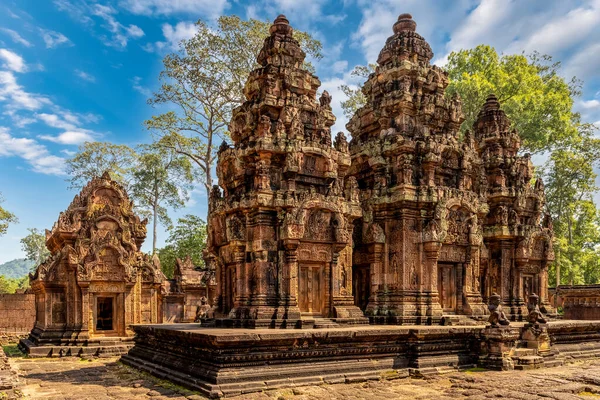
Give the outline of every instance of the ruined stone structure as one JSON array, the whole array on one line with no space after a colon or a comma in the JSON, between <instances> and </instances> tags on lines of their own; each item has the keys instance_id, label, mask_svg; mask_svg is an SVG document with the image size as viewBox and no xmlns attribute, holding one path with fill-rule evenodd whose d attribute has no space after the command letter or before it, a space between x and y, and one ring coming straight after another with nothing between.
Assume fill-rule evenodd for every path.
<instances>
[{"instance_id":1,"label":"ruined stone structure","mask_svg":"<svg viewBox=\"0 0 600 400\"><path fill-rule=\"evenodd\" d=\"M336 122L330 107L331 98L325 90L317 102L316 94L320 84L319 79L301 66L306 55L292 35L292 29L283 15L275 20L258 58L259 68L251 72L245 87L246 102L233 111L230 129L233 147L223 144L219 150L217 173L223 192L216 186L211 193L209 209L209 253L206 264L214 266L217 276L217 313L227 317L236 325L294 327L300 323L301 314L305 316L304 323L322 317L355 322L367 321L352 299L352 257L351 238L353 220L361 216L356 181L344 179L351 162L347 144L344 134L338 134L332 146L330 127Z\"/></svg>"},{"instance_id":2,"label":"ruined stone structure","mask_svg":"<svg viewBox=\"0 0 600 400\"><path fill-rule=\"evenodd\" d=\"M376 323L435 323L445 314L485 315L485 304L492 292L498 293L513 318L521 319L526 313L524 299L532 292L541 293L542 306L547 307L547 263L553 259L551 220L544 212L544 186L539 178L533 188L530 184L533 170L529 155L518 156L519 138L493 94L488 98L472 129L460 137L459 130L463 118L460 98L445 95L448 79L446 72L429 63L433 55L429 44L415 31L416 25L409 14L402 14L393 28L395 34L389 38L379 55L377 68L362 88L368 104L356 113L347 126L352 135L350 146L352 164L347 176L348 183L356 179L359 187L363 217L355 222L353 266L354 300Z\"/></svg>"},{"instance_id":3,"label":"ruined stone structure","mask_svg":"<svg viewBox=\"0 0 600 400\"><path fill-rule=\"evenodd\" d=\"M378 59L378 66L362 88L368 103L356 113L347 126L353 137L349 146L341 132L331 144L330 128L334 122L327 91L315 102L319 79L302 69L304 54L291 34L292 30L284 16L277 19L257 59L262 67L251 73L245 89L247 102L234 111L230 127L234 147L221 146L217 170L223 194L215 187L210 199L209 263L218 271L218 311L236 320L288 321L287 326L294 325L302 314L358 320L365 314L375 323L438 323L444 314L462 314L477 317L487 314L485 303L492 292L498 293L512 319L523 319L527 295L540 292L542 309L548 308L547 263L553 259L551 220L544 212L544 186L540 179L531 187L533 169L529 155L518 156L520 141L494 95L489 97L471 131L460 137L460 126L463 121L460 98L446 96L447 73L430 63L433 54L429 45L415 30L416 24L407 13L400 16Z\"/></svg>"},{"instance_id":4,"label":"ruined stone structure","mask_svg":"<svg viewBox=\"0 0 600 400\"><path fill-rule=\"evenodd\" d=\"M589 285L561 285L556 288L552 288L550 297L554 307L562 307L564 311L563 318L567 319L588 320L600 320L600 285L595 284Z\"/></svg>"},{"instance_id":5,"label":"ruined stone structure","mask_svg":"<svg viewBox=\"0 0 600 400\"><path fill-rule=\"evenodd\" d=\"M556 365L570 359L600 356L600 324L588 321L548 321L547 264L553 259L551 220L544 213L544 188L540 179L531 186L532 166L528 156L518 156L519 139L494 96L488 97L470 133L458 134L463 119L460 99L446 96L447 74L429 63L433 54L408 14L400 17L379 56L377 68L363 87L368 104L357 112L347 126L353 137L349 145L340 133L332 144L329 130L334 122L326 91L316 103L318 79L301 68L304 56L285 17L277 17L258 59L261 67L251 73L245 91L247 101L234 111L230 127L234 146L221 145L217 170L222 191L216 186L210 195L207 265L216 272L217 288L215 306L209 313L206 305L200 310L207 323L214 312L216 328L197 324L135 325L136 344L121 361L215 397L303 385L434 374L451 369L481 366L498 369L531 368ZM299 327L307 330L218 329L222 327ZM361 325L339 327L340 323L364 323L367 319L374 324L389 324L375 328ZM434 328L412 324L437 323L441 320L455 326ZM529 323L510 323L515 318Z\"/></svg>"},{"instance_id":6,"label":"ruined stone structure","mask_svg":"<svg viewBox=\"0 0 600 400\"><path fill-rule=\"evenodd\" d=\"M164 277L160 269L158 258L152 259L139 250L146 236L146 220L142 221L133 212L133 205L123 188L106 173L102 177L92 179L74 199L65 212L61 213L51 231L46 231L46 245L52 255L29 277L36 299L36 322L29 338L21 341L21 345L30 355L39 356L66 354L95 354L103 350L126 351L134 332L130 328L131 324L161 322L160 288Z\"/></svg>"},{"instance_id":7,"label":"ruined stone structure","mask_svg":"<svg viewBox=\"0 0 600 400\"><path fill-rule=\"evenodd\" d=\"M194 322L199 308L202 307L204 300L208 305L215 296L216 290L216 283L214 271L207 270L201 271L196 269L189 255L183 260L177 258L174 274L174 280L163 281L163 322Z\"/></svg>"}]
</instances>

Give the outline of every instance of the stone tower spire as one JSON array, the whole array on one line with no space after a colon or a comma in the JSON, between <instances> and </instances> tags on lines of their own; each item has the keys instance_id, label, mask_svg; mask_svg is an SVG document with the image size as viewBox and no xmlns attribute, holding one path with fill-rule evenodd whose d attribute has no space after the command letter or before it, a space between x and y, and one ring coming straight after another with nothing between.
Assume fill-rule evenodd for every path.
<instances>
[{"instance_id":1,"label":"stone tower spire","mask_svg":"<svg viewBox=\"0 0 600 400\"><path fill-rule=\"evenodd\" d=\"M348 144L343 134L338 134L332 147L331 126L336 122L331 107L331 97L325 90L317 101L319 79L303 67L305 54L292 34L293 30L285 16L281 15L275 19L257 59L260 67L250 73L244 89L246 101L233 111L229 127L234 146L222 145L218 154L217 173L223 196L217 186L210 196L209 231L207 263L215 264L218 287L217 312L240 324L251 326L302 326L301 313L311 313L327 317L348 318L365 321L361 311L351 303L351 240L352 220L360 216L357 194L356 181L346 182L344 178L350 164Z\"/></svg>"}]
</instances>

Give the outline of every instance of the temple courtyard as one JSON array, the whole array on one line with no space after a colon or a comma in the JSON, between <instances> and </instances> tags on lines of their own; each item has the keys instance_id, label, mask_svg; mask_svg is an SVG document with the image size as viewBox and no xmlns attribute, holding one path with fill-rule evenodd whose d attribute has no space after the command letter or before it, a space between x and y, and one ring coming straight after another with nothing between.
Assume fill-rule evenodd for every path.
<instances>
[{"instance_id":1,"label":"temple courtyard","mask_svg":"<svg viewBox=\"0 0 600 400\"><path fill-rule=\"evenodd\" d=\"M600 360L592 360L539 370L496 372L473 369L421 378L381 379L357 383L337 384L326 384L252 393L234 397L232 399L431 399L449 399L453 398L474 399L502 398L507 399L555 399L559 400L600 398ZM205 399L202 395L156 378L120 363L118 358L103 358L86 361L79 358L44 359L29 359L14 355L9 357L11 366L19 372L21 383L20 389L25 398L66 400L71 399L92 399L96 400L113 399Z\"/></svg>"}]
</instances>

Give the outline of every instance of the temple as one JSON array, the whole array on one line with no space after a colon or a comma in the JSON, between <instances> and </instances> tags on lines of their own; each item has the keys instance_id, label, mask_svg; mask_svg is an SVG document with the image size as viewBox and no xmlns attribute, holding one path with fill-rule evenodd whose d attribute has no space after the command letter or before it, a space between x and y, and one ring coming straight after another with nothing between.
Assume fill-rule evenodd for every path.
<instances>
[{"instance_id":1,"label":"temple","mask_svg":"<svg viewBox=\"0 0 600 400\"><path fill-rule=\"evenodd\" d=\"M46 231L46 245L52 255L30 275L30 283L36 299L36 323L29 337L21 341L21 347L31 356L74 355L87 356L105 353L117 354L126 352L133 344L133 331L129 328L133 324L162 322L161 285L164 279L157 257L153 259L139 250L146 236L146 220L141 221L133 212L133 205L123 188L106 173L101 177L93 178L74 199L65 212L61 213L51 231Z\"/></svg>"},{"instance_id":2,"label":"temple","mask_svg":"<svg viewBox=\"0 0 600 400\"><path fill-rule=\"evenodd\" d=\"M409 14L400 15L378 58L378 65L363 87L366 103L346 125L352 138L349 144L343 133L330 134L334 120L327 91L316 97L320 80L302 67L304 56L284 15L276 19L258 57L259 68L251 73L245 88L246 101L233 111L230 129L233 146L223 144L218 153L217 173L220 187L214 187L209 198L208 241L204 260L217 281L214 303L197 306L196 320L201 324L135 325L136 345L120 360L127 364L199 391L213 398L281 388L437 374L458 368L525 369L555 366L571 360L600 356L600 327L597 321L553 320L547 285L548 264L553 260L551 219L545 212L544 184L534 177L530 155L519 155L520 139L494 95L488 97L471 129L460 132L463 121L460 98L446 94L448 75L430 62L434 55ZM567 298L564 304L583 301Z\"/></svg>"},{"instance_id":3,"label":"temple","mask_svg":"<svg viewBox=\"0 0 600 400\"><path fill-rule=\"evenodd\" d=\"M258 57L260 67L250 74L244 90L246 101L233 111L230 130L233 147L223 144L218 153L217 173L223 192L216 186L211 193L209 209L209 231L207 264L216 269L217 283L216 311L233 326L298 327L319 325L323 316L354 323L368 322L354 302L352 295L352 241L353 221L362 214L355 180L345 178L351 162L347 141L343 134L338 134L332 146L331 128L335 121L330 104L331 98L325 90L317 101L316 93L320 85L319 79L302 67L306 55L292 35L292 29L285 17L280 16L275 21Z\"/></svg>"},{"instance_id":4,"label":"temple","mask_svg":"<svg viewBox=\"0 0 600 400\"><path fill-rule=\"evenodd\" d=\"M551 312L547 291L547 266L553 260L551 219L544 211L544 187L540 178L532 186L533 168L529 155L518 155L520 140L494 95L489 96L471 130L460 134L463 117L460 98L447 95L448 74L429 62L433 56L430 46L416 31L416 24L408 13L400 16L378 58L376 68L362 88L368 103L357 111L347 126L353 138L349 144L342 132L332 140L330 128L335 122L326 90L316 102L320 80L302 67L304 56L285 17L277 17L257 59L261 67L251 73L245 88L246 103L234 110L230 126L233 147L221 145L217 167L220 189L216 186L210 195L208 262L217 273L216 314L234 326L302 327L326 317L334 323L359 323L424 324L439 323L444 316L463 315L478 318L487 314L486 303L492 292L498 293L511 318L520 320L527 314L525 301L530 293L539 293L542 310Z\"/></svg>"}]
</instances>

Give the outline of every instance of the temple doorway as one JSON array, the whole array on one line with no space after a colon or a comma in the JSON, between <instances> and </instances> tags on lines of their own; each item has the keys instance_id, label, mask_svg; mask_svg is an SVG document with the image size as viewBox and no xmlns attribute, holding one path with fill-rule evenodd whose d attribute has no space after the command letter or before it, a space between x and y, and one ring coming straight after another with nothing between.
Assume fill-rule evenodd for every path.
<instances>
[{"instance_id":1,"label":"temple doorway","mask_svg":"<svg viewBox=\"0 0 600 400\"><path fill-rule=\"evenodd\" d=\"M324 310L325 291L324 278L324 269L323 265L313 264L300 264L299 269L299 307L301 312L307 314L322 315Z\"/></svg>"},{"instance_id":2,"label":"temple doorway","mask_svg":"<svg viewBox=\"0 0 600 400\"><path fill-rule=\"evenodd\" d=\"M353 266L353 276L352 278L354 299L354 304L364 311L367 307L370 295L370 269L368 265L364 266Z\"/></svg>"},{"instance_id":3,"label":"temple doorway","mask_svg":"<svg viewBox=\"0 0 600 400\"><path fill-rule=\"evenodd\" d=\"M111 331L115 330L114 323L114 297L97 297L96 304L96 318L95 331Z\"/></svg>"},{"instance_id":4,"label":"temple doorway","mask_svg":"<svg viewBox=\"0 0 600 400\"><path fill-rule=\"evenodd\" d=\"M455 312L457 304L457 284L456 273L457 269L455 264L443 263L438 263L438 291L440 304L444 312Z\"/></svg>"},{"instance_id":5,"label":"temple doorway","mask_svg":"<svg viewBox=\"0 0 600 400\"><path fill-rule=\"evenodd\" d=\"M231 265L226 268L225 285L226 290L224 298L224 309L227 313L234 308L234 304L236 293L236 269L235 265Z\"/></svg>"},{"instance_id":6,"label":"temple doorway","mask_svg":"<svg viewBox=\"0 0 600 400\"><path fill-rule=\"evenodd\" d=\"M525 300L525 302L527 302L530 294L534 293L538 294L539 293L539 289L537 284L538 282L537 276L533 274L524 274L522 279L523 281L523 296Z\"/></svg>"}]
</instances>

